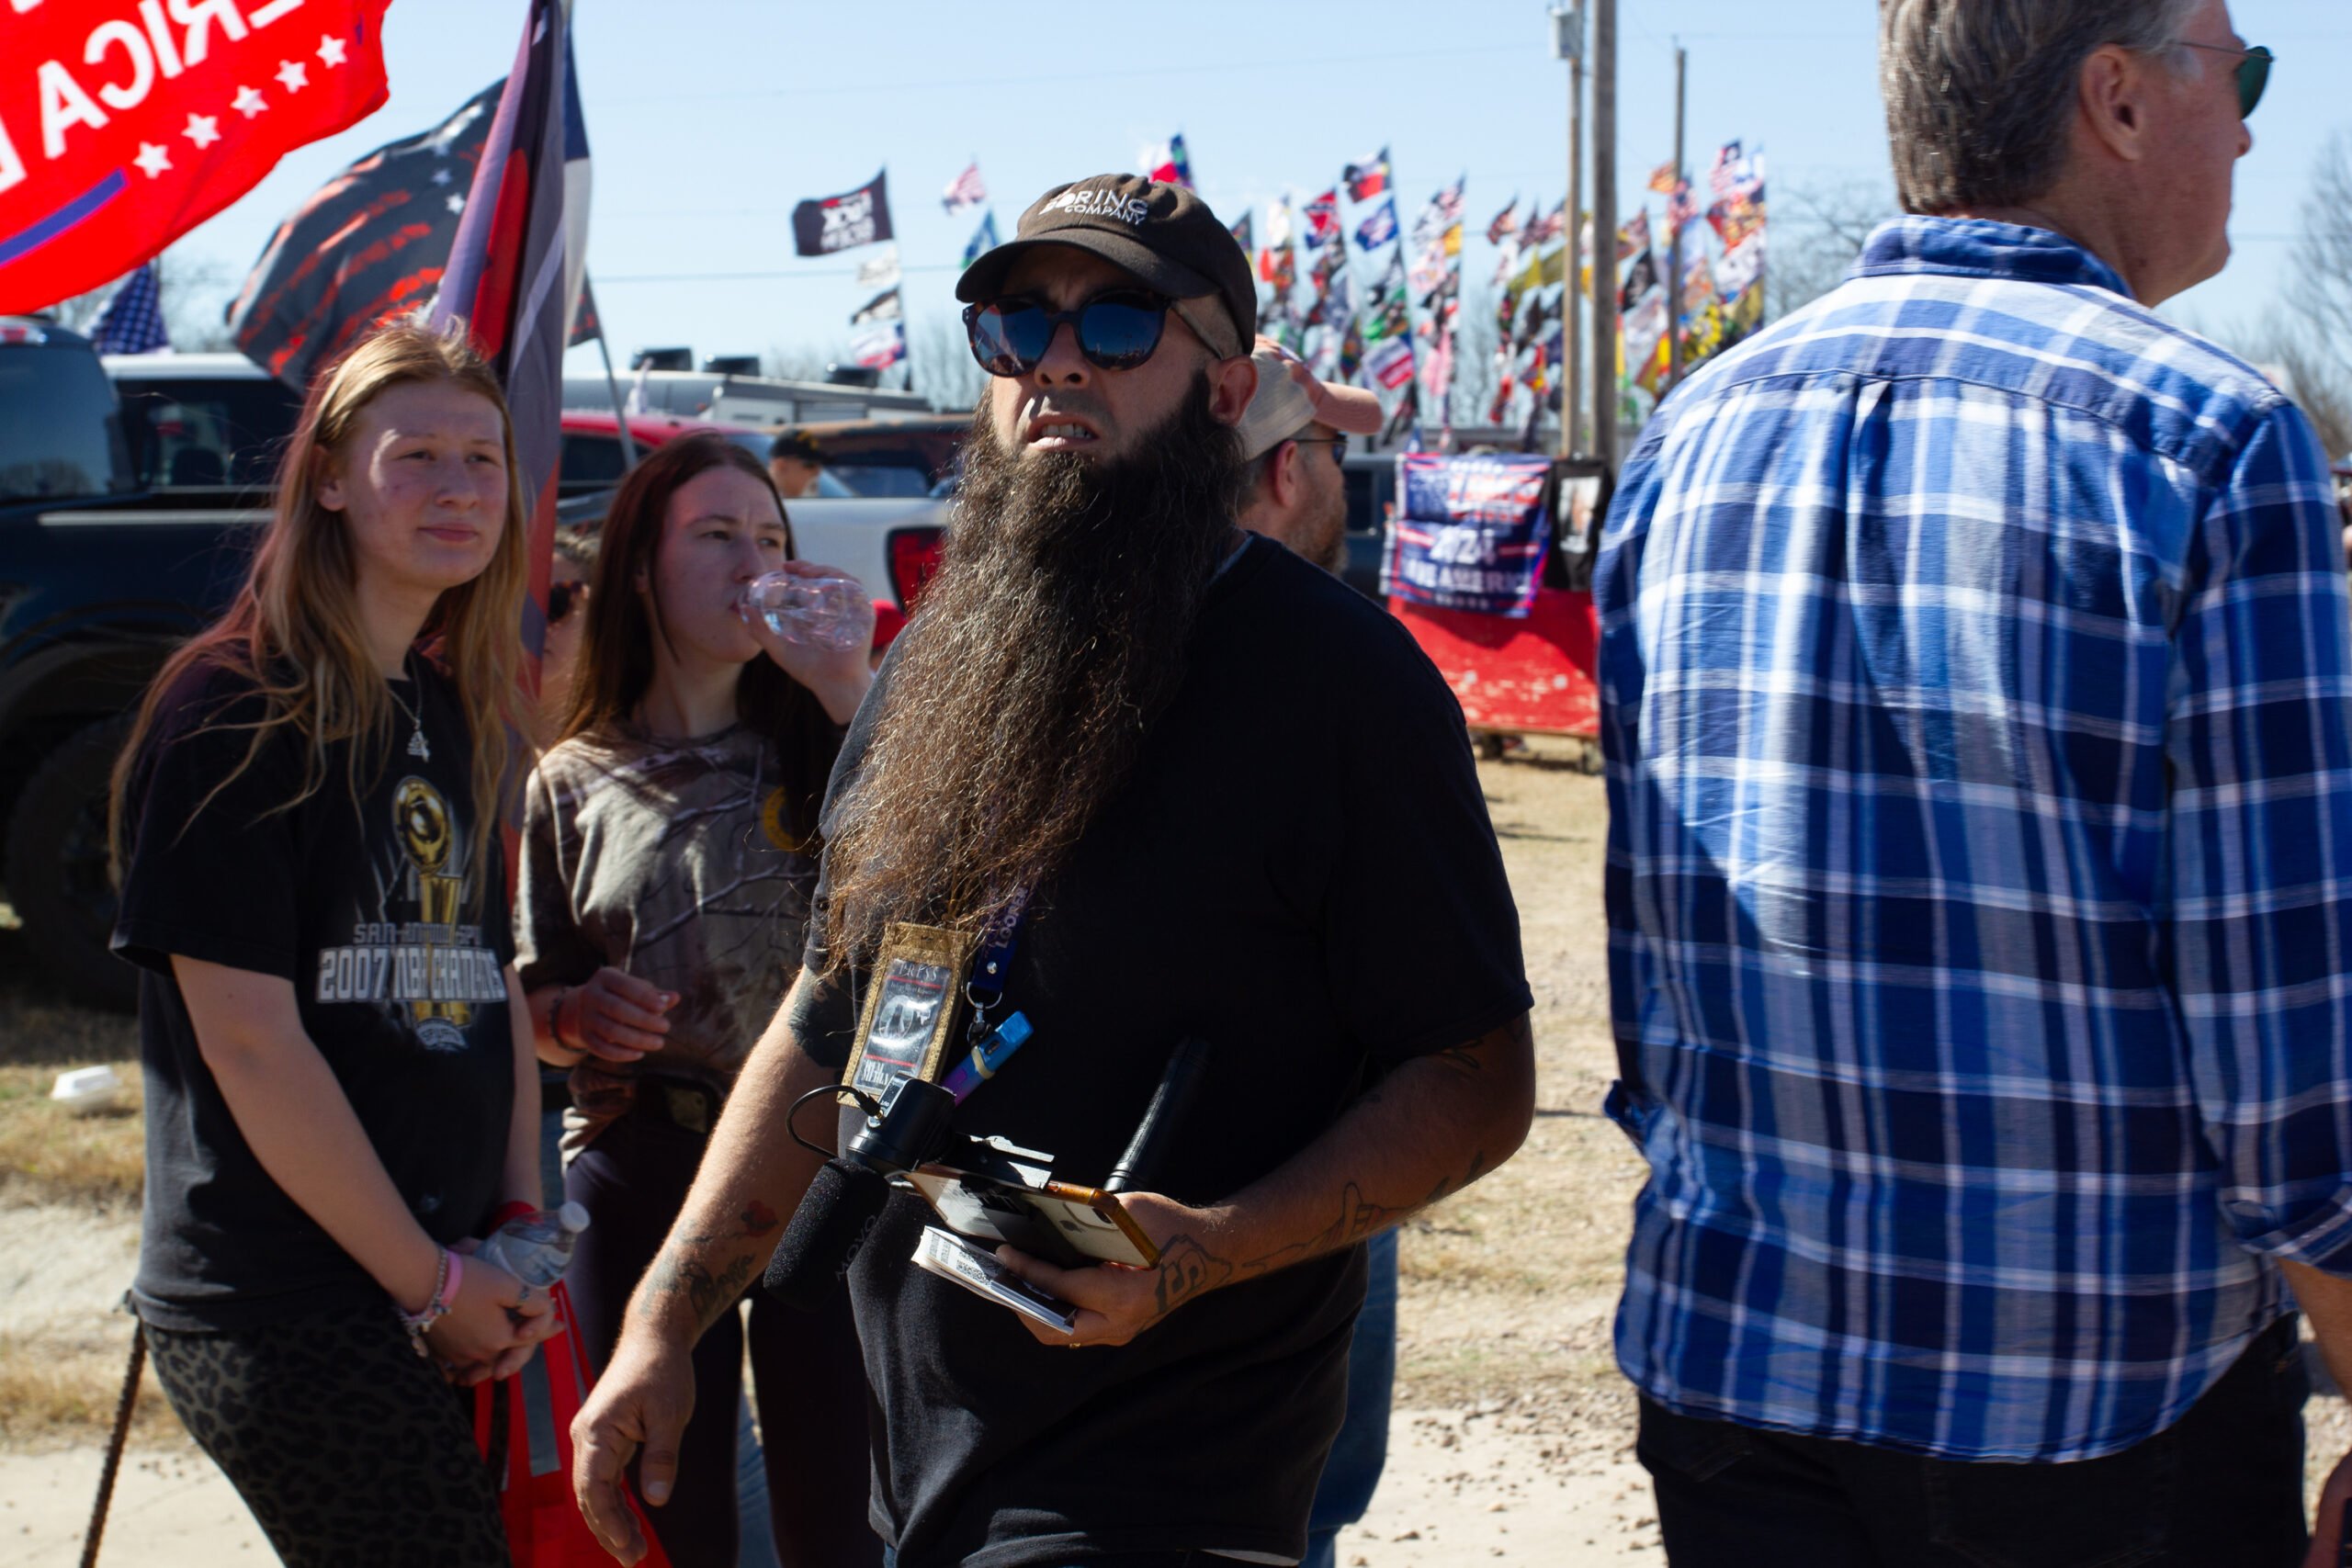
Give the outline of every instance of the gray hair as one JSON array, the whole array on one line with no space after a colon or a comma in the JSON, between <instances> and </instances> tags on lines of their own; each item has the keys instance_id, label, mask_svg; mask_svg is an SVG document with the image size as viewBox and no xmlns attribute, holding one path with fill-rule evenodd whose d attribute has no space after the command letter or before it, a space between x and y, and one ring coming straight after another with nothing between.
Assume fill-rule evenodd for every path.
<instances>
[{"instance_id":1,"label":"gray hair","mask_svg":"<svg viewBox=\"0 0 2352 1568\"><path fill-rule=\"evenodd\" d=\"M1898 197L1905 211L1927 214L2021 205L2045 194L2062 175L2081 64L2094 51L2109 44L2172 58L2201 0L1881 0L1881 73Z\"/></svg>"}]
</instances>

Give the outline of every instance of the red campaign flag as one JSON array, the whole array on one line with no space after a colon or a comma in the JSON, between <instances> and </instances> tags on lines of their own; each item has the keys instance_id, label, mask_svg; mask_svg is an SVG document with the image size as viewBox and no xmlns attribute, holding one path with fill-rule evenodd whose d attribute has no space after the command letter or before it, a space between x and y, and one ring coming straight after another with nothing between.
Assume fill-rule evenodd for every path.
<instances>
[{"instance_id":1,"label":"red campaign flag","mask_svg":"<svg viewBox=\"0 0 2352 1568\"><path fill-rule=\"evenodd\" d=\"M116 0L60 3L14 6L0 33L0 314L28 312L95 288L138 266L253 187L290 151L349 127L387 101L380 23L390 0Z\"/></svg>"}]
</instances>

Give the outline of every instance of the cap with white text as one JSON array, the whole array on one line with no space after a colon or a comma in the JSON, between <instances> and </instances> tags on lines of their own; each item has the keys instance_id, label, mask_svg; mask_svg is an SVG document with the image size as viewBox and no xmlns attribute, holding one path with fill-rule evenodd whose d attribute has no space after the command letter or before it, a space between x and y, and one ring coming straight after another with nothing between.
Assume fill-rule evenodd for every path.
<instances>
[{"instance_id":1,"label":"cap with white text","mask_svg":"<svg viewBox=\"0 0 2352 1568\"><path fill-rule=\"evenodd\" d=\"M1218 355L1231 356L1257 335L1257 294L1250 260L1227 228L1195 193L1184 187L1136 175L1102 175L1050 189L1022 215L1014 239L986 253L962 273L955 293L967 304L999 297L1013 265L1023 254L1045 245L1067 245L1099 256L1133 275L1148 288L1174 299L1218 297L1237 333L1232 342L1209 344Z\"/></svg>"}]
</instances>

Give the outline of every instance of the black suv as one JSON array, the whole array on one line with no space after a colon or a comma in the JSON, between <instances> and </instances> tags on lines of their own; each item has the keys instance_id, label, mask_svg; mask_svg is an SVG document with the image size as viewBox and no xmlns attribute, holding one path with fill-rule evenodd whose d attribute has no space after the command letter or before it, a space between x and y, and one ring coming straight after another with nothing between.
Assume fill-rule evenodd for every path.
<instances>
[{"instance_id":1,"label":"black suv","mask_svg":"<svg viewBox=\"0 0 2352 1568\"><path fill-rule=\"evenodd\" d=\"M238 413L139 392L128 421L114 384L85 338L40 319L0 318L0 884L48 977L85 999L127 1008L134 998L133 972L106 951L116 906L106 867L107 779L132 709L170 649L220 612L242 581L260 511L250 503L268 457L243 458ZM179 491L152 491L147 476L175 473L193 482ZM266 397L273 384L254 374L254 394Z\"/></svg>"}]
</instances>

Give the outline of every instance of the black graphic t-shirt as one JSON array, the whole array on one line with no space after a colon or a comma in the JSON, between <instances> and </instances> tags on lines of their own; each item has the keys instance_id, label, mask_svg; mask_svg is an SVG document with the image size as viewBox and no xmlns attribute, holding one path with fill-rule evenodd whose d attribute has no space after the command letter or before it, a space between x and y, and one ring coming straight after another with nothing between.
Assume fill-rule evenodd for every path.
<instances>
[{"instance_id":1,"label":"black graphic t-shirt","mask_svg":"<svg viewBox=\"0 0 2352 1568\"><path fill-rule=\"evenodd\" d=\"M1168 1166L1143 1184L1195 1206L1228 1198L1306 1148L1382 1071L1481 1036L1529 1010L1518 922L1457 702L1404 628L1377 607L1276 545L1255 539L1209 591L1179 693L1149 731L1132 778L1097 812L1062 874L1035 896L1012 965L1003 1006L1027 1015L1035 1035L957 1111L956 1128L1053 1154L1059 1179L1098 1186L1124 1149L1178 1041L1195 1034L1209 1046L1204 1077ZM1041 1346L1015 1314L910 1263L928 1210L900 1194L867 1237L849 1277L877 1406L875 1519L904 1568L1053 1566L1110 1553L1183 1549L1286 1562L1303 1555L1308 1505L1344 1409L1347 1349L1364 1286L1361 1248L1344 1250L1199 1296L1125 1348ZM820 1062L845 1063L865 973L800 992L796 1037ZM830 793L835 804L864 758L878 698L869 697L851 728Z\"/></svg>"},{"instance_id":2,"label":"black graphic t-shirt","mask_svg":"<svg viewBox=\"0 0 2352 1568\"><path fill-rule=\"evenodd\" d=\"M352 799L344 746L329 749L323 787L291 810L275 811L300 789L302 743L283 728L266 740L250 768L212 795L245 754L264 705L247 680L217 669L190 670L169 694L137 763L127 807L133 825L114 949L141 966L141 1031L146 1099L146 1182L135 1305L144 1320L167 1329L234 1331L316 1311L383 1305L384 1292L264 1170L241 1133L200 1051L169 961L175 955L284 978L295 987L303 1027L339 1081L384 1168L426 1232L444 1243L476 1235L498 1200L511 1122L515 1059L503 972L512 953L498 832L473 819L468 737L453 687L418 660L418 678L394 689L420 713L428 757L413 755L403 715L379 774Z\"/></svg>"}]
</instances>

